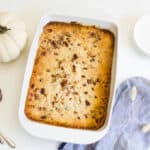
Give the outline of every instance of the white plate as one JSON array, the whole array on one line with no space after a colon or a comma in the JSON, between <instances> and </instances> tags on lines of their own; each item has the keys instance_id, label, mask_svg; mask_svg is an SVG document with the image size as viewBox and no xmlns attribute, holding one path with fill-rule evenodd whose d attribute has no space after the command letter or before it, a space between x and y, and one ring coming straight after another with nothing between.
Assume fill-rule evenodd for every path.
<instances>
[{"instance_id":1,"label":"white plate","mask_svg":"<svg viewBox=\"0 0 150 150\"><path fill-rule=\"evenodd\" d=\"M143 16L139 19L138 20L135 25L134 30L134 39L137 45L140 49L141 50L147 54L150 55L150 42L149 38L150 34L150 15L146 15L148 16Z\"/></svg>"},{"instance_id":2,"label":"white plate","mask_svg":"<svg viewBox=\"0 0 150 150\"><path fill-rule=\"evenodd\" d=\"M97 19L97 20L93 19L76 17L57 15L48 14L43 17L42 17L36 32L30 51L26 68L22 90L19 112L19 119L24 129L32 135L42 138L68 142L83 144L93 143L101 138L105 135L109 128L112 111L114 100L115 83L116 77L116 72L117 52L118 31L118 28L116 24L109 19L104 15L103 17ZM25 102L28 88L29 82L32 72L34 61L34 60L38 46L38 41L44 25L51 21L59 21L68 22L73 21L88 25L95 25L99 27L111 30L114 33L115 37L115 46L113 63L112 72L111 88L109 101L106 120L104 126L99 129L94 131L92 130L75 129L56 126L44 124L32 121L27 118L24 112Z\"/></svg>"}]
</instances>

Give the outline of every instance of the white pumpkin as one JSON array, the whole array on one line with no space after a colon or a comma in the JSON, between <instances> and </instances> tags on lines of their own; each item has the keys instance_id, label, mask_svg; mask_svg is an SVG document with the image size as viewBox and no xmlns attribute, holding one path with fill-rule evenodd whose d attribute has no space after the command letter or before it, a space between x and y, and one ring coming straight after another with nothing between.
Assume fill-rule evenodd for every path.
<instances>
[{"instance_id":1,"label":"white pumpkin","mask_svg":"<svg viewBox=\"0 0 150 150\"><path fill-rule=\"evenodd\" d=\"M0 62L8 62L12 60L13 60L18 57L21 51L24 47L26 43L27 37L26 29L25 28L25 24L17 18L17 17L10 13L6 12L0 12Z\"/></svg>"}]
</instances>

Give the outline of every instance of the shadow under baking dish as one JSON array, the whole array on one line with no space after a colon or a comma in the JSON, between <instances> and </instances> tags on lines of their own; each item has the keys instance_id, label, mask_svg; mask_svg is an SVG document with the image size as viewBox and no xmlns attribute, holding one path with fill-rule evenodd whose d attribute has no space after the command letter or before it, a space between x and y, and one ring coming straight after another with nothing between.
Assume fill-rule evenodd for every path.
<instances>
[{"instance_id":1,"label":"shadow under baking dish","mask_svg":"<svg viewBox=\"0 0 150 150\"><path fill-rule=\"evenodd\" d=\"M117 49L118 33L118 29L117 25L108 18L104 16L103 17L98 19L99 20L78 17L66 16L48 14L43 17L42 17L38 27L33 41L31 46L25 73L21 96L19 111L19 119L24 129L32 135L43 138L48 139L75 143L82 144L87 144L92 143L98 140L104 136L107 132L109 128L110 124L111 114L112 116L112 110L114 102L114 97L115 85L116 77L117 55ZM36 57L36 53L38 46L38 41L44 25L51 21L70 22L72 21L87 25L95 25L95 26L110 30L114 35L115 37L115 46L113 60L112 68L111 83L109 100L107 110L107 114L105 122L103 126L97 130L91 130L85 129L87 130L80 129L61 127L63 126L57 126L46 124L44 124L32 121L27 118L24 112L24 110L29 83L34 63L34 58Z\"/></svg>"}]
</instances>

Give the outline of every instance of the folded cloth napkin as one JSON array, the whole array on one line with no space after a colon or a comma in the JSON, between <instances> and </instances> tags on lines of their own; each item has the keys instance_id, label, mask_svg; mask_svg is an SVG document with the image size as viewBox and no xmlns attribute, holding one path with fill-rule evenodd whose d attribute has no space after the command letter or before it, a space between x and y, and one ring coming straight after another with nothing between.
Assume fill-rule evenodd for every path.
<instances>
[{"instance_id":1,"label":"folded cloth napkin","mask_svg":"<svg viewBox=\"0 0 150 150\"><path fill-rule=\"evenodd\" d=\"M133 77L123 82L119 87L116 92L116 99L113 111L110 128L108 133L107 134L107 135L97 142L93 144L86 145L67 143L63 143L59 146L58 150L149 150L150 148L150 130L146 132L143 132L149 129L144 128L145 126L149 124L150 126L150 81L141 77ZM133 94L133 87L138 92L134 93ZM134 96L135 100L131 98Z\"/></svg>"}]
</instances>

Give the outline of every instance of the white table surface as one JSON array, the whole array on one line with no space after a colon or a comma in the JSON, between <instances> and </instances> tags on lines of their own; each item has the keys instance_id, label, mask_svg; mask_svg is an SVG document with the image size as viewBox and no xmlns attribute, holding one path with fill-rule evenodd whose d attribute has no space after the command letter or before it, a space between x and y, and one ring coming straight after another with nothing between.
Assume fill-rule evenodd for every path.
<instances>
[{"instance_id":1,"label":"white table surface","mask_svg":"<svg viewBox=\"0 0 150 150\"><path fill-rule=\"evenodd\" d=\"M19 16L26 23L28 35L29 36L28 43L26 48L21 55L16 61L6 64L0 64L0 87L3 92L3 100L0 104L0 130L11 137L16 143L16 150L56 150L59 142L40 139L30 136L21 126L18 119L18 110L19 104L20 94L25 67L30 46L38 23L40 18L46 10L54 9L56 12L63 8L67 10L69 7L68 14L80 15L84 10L84 8L88 7L92 10L86 15L91 17L95 15L93 12L96 9L107 12L113 16L115 16L118 23L120 32L118 62L117 85L124 80L130 77L135 76L141 76L146 77L150 79L150 57L143 55L138 49L135 45L132 38L132 33L135 22L139 16L150 13L150 0L123 0L125 1L117 0L73 0L75 1L67 0L4 0L0 0L0 10L6 10L11 11ZM5 146L0 145L0 150L8 150L9 148ZM83 8L83 10L77 10L78 6Z\"/></svg>"}]
</instances>

